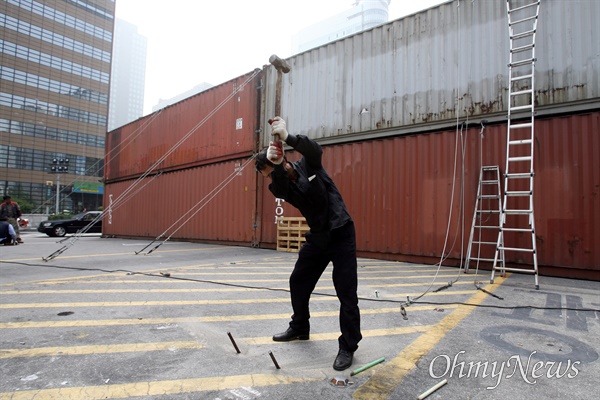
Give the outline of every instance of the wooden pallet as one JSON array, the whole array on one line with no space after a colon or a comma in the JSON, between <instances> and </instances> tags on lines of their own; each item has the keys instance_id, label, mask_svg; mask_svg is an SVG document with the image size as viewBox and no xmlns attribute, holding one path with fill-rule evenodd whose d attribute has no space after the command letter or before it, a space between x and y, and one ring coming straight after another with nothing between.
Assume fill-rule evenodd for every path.
<instances>
[{"instance_id":1,"label":"wooden pallet","mask_svg":"<svg viewBox=\"0 0 600 400\"><path fill-rule=\"evenodd\" d=\"M277 251L292 252L298 252L306 240L304 236L309 229L309 228L304 217L277 217Z\"/></svg>"}]
</instances>

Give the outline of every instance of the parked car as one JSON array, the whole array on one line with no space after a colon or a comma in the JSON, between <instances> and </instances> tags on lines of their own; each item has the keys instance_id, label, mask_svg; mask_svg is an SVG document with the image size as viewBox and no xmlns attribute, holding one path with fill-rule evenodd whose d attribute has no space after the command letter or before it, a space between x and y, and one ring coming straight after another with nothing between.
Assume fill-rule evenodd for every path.
<instances>
[{"instance_id":1,"label":"parked car","mask_svg":"<svg viewBox=\"0 0 600 400\"><path fill-rule=\"evenodd\" d=\"M69 233L75 233L85 228L103 212L98 211L90 211L75 215L70 219L50 220L42 221L37 228L38 232L44 233L52 237L62 237ZM85 233L101 233L102 229L102 219L98 219Z\"/></svg>"}]
</instances>

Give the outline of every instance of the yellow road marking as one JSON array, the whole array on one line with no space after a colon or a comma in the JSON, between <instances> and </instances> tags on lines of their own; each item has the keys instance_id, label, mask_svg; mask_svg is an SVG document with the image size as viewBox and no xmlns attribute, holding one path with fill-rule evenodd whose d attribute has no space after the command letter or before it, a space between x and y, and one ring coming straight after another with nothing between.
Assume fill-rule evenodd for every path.
<instances>
[{"instance_id":1,"label":"yellow road marking","mask_svg":"<svg viewBox=\"0 0 600 400\"><path fill-rule=\"evenodd\" d=\"M33 390L0 393L0 399L23 400L28 400L32 399L41 400L59 399L64 400L79 400L84 399L89 400L113 398L124 398L135 397L146 398L152 396L159 396L227 390L243 387L258 387L299 383L323 380L323 376L301 378L281 375L255 374L248 375L224 376L219 377L140 382L125 384L117 384L98 386Z\"/></svg>"},{"instance_id":2,"label":"yellow road marking","mask_svg":"<svg viewBox=\"0 0 600 400\"><path fill-rule=\"evenodd\" d=\"M397 335L401 335L426 331L432 327L431 325L421 325L419 326L400 327L383 329L363 330L361 331L363 338L368 337L376 337ZM310 334L310 340L315 341L337 340L339 336L339 332L329 332L331 333ZM273 343L272 337L268 337L246 338L241 340L250 345L264 345ZM398 312L397 308L395 312Z\"/></svg>"},{"instance_id":3,"label":"yellow road marking","mask_svg":"<svg viewBox=\"0 0 600 400\"><path fill-rule=\"evenodd\" d=\"M174 351L178 349L199 349L204 347L197 342L191 341L186 342L171 342L149 343L116 344L108 345L73 346L71 347L50 347L26 349L0 349L0 359L5 358L30 357L59 356L84 355L135 352L143 352L167 350Z\"/></svg>"},{"instance_id":4,"label":"yellow road marking","mask_svg":"<svg viewBox=\"0 0 600 400\"><path fill-rule=\"evenodd\" d=\"M94 257L109 257L113 256L134 255L134 252L121 252L117 253L104 253L96 254L74 255L66 256L62 255L58 258L63 259L74 259ZM205 251L224 250L229 249L226 247L218 247L214 248L197 248L193 249L163 250L158 250L154 252L154 254L163 253L179 253L201 251ZM39 257L34 258L5 259L0 259L0 262L8 263L13 262L36 261L41 261Z\"/></svg>"},{"instance_id":5,"label":"yellow road marking","mask_svg":"<svg viewBox=\"0 0 600 400\"><path fill-rule=\"evenodd\" d=\"M174 351L178 349L199 349L205 346L193 341L186 342L137 343L102 345L76 346L50 347L26 349L0 349L0 359L32 357L64 356L137 352L160 351L169 350ZM400 327L381 329L363 330L362 334L364 338L369 337L376 337L402 335L427 331L433 327L430 325L421 325L417 326ZM329 333L310 334L311 341L332 341L338 339L339 332L329 332ZM241 338L240 340L249 345L264 345L273 343L272 336L267 337Z\"/></svg>"},{"instance_id":6,"label":"yellow road marking","mask_svg":"<svg viewBox=\"0 0 600 400\"><path fill-rule=\"evenodd\" d=\"M0 304L0 309L46 308L68 308L91 307L124 307L147 306L171 306L194 305L214 305L237 304L243 304L276 303L289 302L289 297L284 298L240 299L206 300L188 300L166 301L132 301L110 302L79 302L57 303L22 303ZM426 294L429 296L443 296L472 294L474 290L467 290L463 291L449 291L430 293ZM402 298L419 296L423 293L405 293L403 294L387 294L386 298L402 297ZM330 296L321 296L310 299L312 301L338 301L337 297L333 294ZM385 297L380 299L385 302Z\"/></svg>"},{"instance_id":7,"label":"yellow road marking","mask_svg":"<svg viewBox=\"0 0 600 400\"><path fill-rule=\"evenodd\" d=\"M161 279L151 280L147 279L139 280L134 279L128 280L118 279L120 280L96 281L90 280L82 281L82 277L77 278L78 282L74 283L83 283L87 284L94 283L125 283L129 284L138 283L178 283L188 283L196 281L191 277L190 280L180 279L174 279L164 278L157 275L156 277ZM359 281L378 280L386 280L419 279L427 279L434 278L436 275L409 275L405 276L401 275L394 275L396 276L372 277L359 277ZM225 279L213 280L218 283L233 283L238 284L264 282L289 282L288 278L283 279ZM66 278L62 279L32 282L38 284L60 284L68 281L70 284L74 279ZM437 278L456 277L456 274L451 274L449 275L438 275ZM131 277L149 277L142 274L138 274ZM176 278L179 276L172 272L172 276ZM429 284L431 282L427 282L422 284L425 285ZM10 286L8 285L0 285L1 286ZM166 270L159 270L163 272ZM101 276L106 277L106 275L102 275Z\"/></svg>"},{"instance_id":8,"label":"yellow road marking","mask_svg":"<svg viewBox=\"0 0 600 400\"><path fill-rule=\"evenodd\" d=\"M359 400L381 400L388 399L394 390L422 357L431 351L436 344L451 330L455 327L466 317L471 313L473 307L460 305L454 311L440 321L402 350L396 357L380 367L368 381L355 391L353 398ZM479 291L468 300L468 303L475 304L479 304L485 300L488 296L486 293ZM488 291L493 291L505 281L506 277L497 277L495 284L489 284L484 288Z\"/></svg>"},{"instance_id":9,"label":"yellow road marking","mask_svg":"<svg viewBox=\"0 0 600 400\"><path fill-rule=\"evenodd\" d=\"M364 286L376 288L397 287L408 287L421 286L425 286L429 285L430 282L424 283L416 282L418 283L405 283L383 284L372 284L366 285ZM460 281L459 282L455 282L451 285L473 285L473 281ZM437 284L442 284L441 282Z\"/></svg>"},{"instance_id":10,"label":"yellow road marking","mask_svg":"<svg viewBox=\"0 0 600 400\"><path fill-rule=\"evenodd\" d=\"M244 292L258 290L251 288L226 288L180 289L172 289L167 288L163 289L75 289L29 290L8 290L0 291L0 295L20 295L39 294L43 295L50 294L93 294L116 293L198 293L221 292ZM415 283L382 284L364 285L360 285L363 286L373 288L398 287L416 287L429 285L429 283L420 283ZM96 281L95 283L104 283L108 284L117 283L129 284L134 283L151 283L155 281L138 281L134 282L124 281ZM334 286L317 286L315 291L324 290L333 290ZM472 285L474 282L456 282L452 285ZM288 287L275 287L270 289L280 291L288 291Z\"/></svg>"},{"instance_id":11,"label":"yellow road marking","mask_svg":"<svg viewBox=\"0 0 600 400\"><path fill-rule=\"evenodd\" d=\"M99 326L149 325L154 324L158 325L213 322L250 321L281 319L289 319L290 313L283 313L281 314L259 314L194 317L176 318L111 319L107 320L82 320L62 321L12 322L0 323L0 329L21 329L44 328L82 327ZM394 307L392 308L368 309L361 310L361 315L374 314L398 313L400 308ZM338 310L334 311L311 312L311 317L334 317L338 316ZM413 306L409 307L409 311L425 311L432 310L439 307L433 305ZM452 309L458 307L454 305L449 306L444 306L444 309Z\"/></svg>"}]
</instances>

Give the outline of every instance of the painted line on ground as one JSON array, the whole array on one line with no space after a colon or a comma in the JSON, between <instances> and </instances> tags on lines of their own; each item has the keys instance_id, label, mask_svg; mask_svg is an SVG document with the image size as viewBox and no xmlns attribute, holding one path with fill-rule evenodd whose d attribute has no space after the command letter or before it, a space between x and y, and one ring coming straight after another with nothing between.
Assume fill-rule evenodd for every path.
<instances>
[{"instance_id":1,"label":"painted line on ground","mask_svg":"<svg viewBox=\"0 0 600 400\"><path fill-rule=\"evenodd\" d=\"M279 314L259 314L237 315L214 316L171 318L145 318L93 320L36 321L8 322L0 323L0 329L23 329L46 328L84 327L97 326L117 326L140 325L161 325L212 322L249 321L271 320L278 319L289 320L289 313L283 313ZM361 309L361 315L395 313L399 313L399 307L391 308L367 309ZM311 312L311 318L324 317L336 317L340 314L338 310L333 311ZM413 311L427 311L434 310L439 307L433 305L413 306L408 310ZM458 307L453 305L451 306L444 306L444 309L452 309Z\"/></svg>"},{"instance_id":2,"label":"painted line on ground","mask_svg":"<svg viewBox=\"0 0 600 400\"><path fill-rule=\"evenodd\" d=\"M353 398L357 400L383 400L388 399L395 389L423 356L429 353L439 341L473 311L474 307L461 305L426 332L420 336L405 348L394 358L381 367L370 377L368 381L354 392ZM481 304L489 295L484 292L479 291L467 301L472 304ZM484 289L493 293L507 278L498 276L495 284L488 284Z\"/></svg>"},{"instance_id":3,"label":"painted line on ground","mask_svg":"<svg viewBox=\"0 0 600 400\"><path fill-rule=\"evenodd\" d=\"M62 259L75 259L86 258L95 257L93 258L102 257L107 257L129 255L135 255L135 253L129 252L120 252L116 253L107 253L103 254L101 253L97 254L75 255L66 256L62 255L59 257ZM226 247L218 247L214 248L198 248L190 249L168 250L158 250L154 252L154 254L167 253L178 253L191 252L204 251L225 250L229 249ZM7 259L0 259L0 262L8 263L12 262L35 261L43 261L38 257L34 258L29 258ZM52 266L52 263L47 265Z\"/></svg>"},{"instance_id":4,"label":"painted line on ground","mask_svg":"<svg viewBox=\"0 0 600 400\"><path fill-rule=\"evenodd\" d=\"M288 296L280 298L243 299L203 300L185 300L163 301L131 301L109 302L78 302L56 303L20 303L0 304L0 309L51 308L112 307L137 307L160 306L210 305L249 304L280 303L287 303L290 301ZM427 296L446 296L472 294L475 290L466 290L464 291L451 291L428 293ZM385 298L381 298L377 301L383 302L388 298L403 297L417 297L423 293L405 293L403 294L387 294ZM339 301L334 294L324 296L317 296L310 301Z\"/></svg>"},{"instance_id":5,"label":"painted line on ground","mask_svg":"<svg viewBox=\"0 0 600 400\"><path fill-rule=\"evenodd\" d=\"M41 295L54 294L93 294L116 293L198 293L221 292L244 292L258 290L264 290L289 291L288 287L277 287L273 288L256 289L254 288L227 288L181 289L170 289L166 288L162 289L72 289L28 290L8 290L0 291L0 295L26 295L37 294ZM400 283L402 284L365 285L363 286L373 288L396 287L416 287L429 285L429 283ZM333 290L334 286L318 286L314 291L325 290ZM474 282L456 282L452 285L472 285ZM116 283L125 284L133 283L126 281L120 281ZM115 283L110 281L104 281L105 284ZM143 283L149 283L153 281L146 281ZM132 282L136 284L141 282Z\"/></svg>"},{"instance_id":6,"label":"painted line on ground","mask_svg":"<svg viewBox=\"0 0 600 400\"><path fill-rule=\"evenodd\" d=\"M399 327L393 328L366 330L361 330L363 338L401 335L424 332L431 329L432 325L418 325L420 326ZM339 332L330 332L328 333L310 333L310 341L337 341L340 334ZM247 338L241 338L242 341L249 345L264 345L273 343L272 336L267 337Z\"/></svg>"},{"instance_id":7,"label":"painted line on ground","mask_svg":"<svg viewBox=\"0 0 600 400\"><path fill-rule=\"evenodd\" d=\"M150 396L160 396L228 390L244 387L259 387L300 383L323 380L323 376L299 378L291 376L262 374L251 374L247 375L223 376L208 378L198 378L158 381L138 382L126 384L113 384L109 385L33 390L24 390L16 392L10 392L0 393L0 399L23 400L49 400L53 399L70 400L87 400L123 398L135 397L146 398Z\"/></svg>"},{"instance_id":8,"label":"painted line on ground","mask_svg":"<svg viewBox=\"0 0 600 400\"><path fill-rule=\"evenodd\" d=\"M25 349L0 349L0 359L12 358L33 357L64 356L99 354L105 354L139 352L162 351L166 350L173 351L181 349L200 349L204 347L201 343L191 341L185 342L170 342L148 343L115 344L107 345L72 346L54 347L49 347Z\"/></svg>"}]
</instances>

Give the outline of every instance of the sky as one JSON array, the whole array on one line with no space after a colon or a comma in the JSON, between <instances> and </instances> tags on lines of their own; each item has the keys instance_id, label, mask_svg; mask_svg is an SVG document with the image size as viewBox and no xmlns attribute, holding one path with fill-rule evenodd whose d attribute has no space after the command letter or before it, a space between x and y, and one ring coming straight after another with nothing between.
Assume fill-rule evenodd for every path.
<instances>
[{"instance_id":1,"label":"sky","mask_svg":"<svg viewBox=\"0 0 600 400\"><path fill-rule=\"evenodd\" d=\"M188 90L203 82L217 85L267 65L270 55L275 54L285 59L292 55L292 36L302 29L353 7L354 0L144 0L116 0L116 17L138 26L138 33L148 38L144 114L148 115L160 99L168 99ZM435 5L445 0L391 0L388 13L390 21Z\"/></svg>"}]
</instances>

